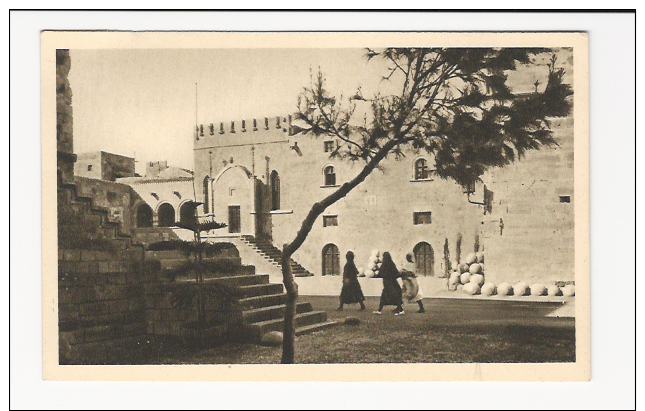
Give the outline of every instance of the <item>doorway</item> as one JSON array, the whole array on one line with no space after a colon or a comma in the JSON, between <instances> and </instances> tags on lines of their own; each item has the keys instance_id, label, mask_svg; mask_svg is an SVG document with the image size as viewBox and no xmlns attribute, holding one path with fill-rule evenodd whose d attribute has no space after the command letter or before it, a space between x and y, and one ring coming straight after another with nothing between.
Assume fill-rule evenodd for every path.
<instances>
[{"instance_id":1,"label":"doorway","mask_svg":"<svg viewBox=\"0 0 645 411\"><path fill-rule=\"evenodd\" d=\"M241 233L241 220L240 205L234 206L228 206L228 219L229 233Z\"/></svg>"}]
</instances>

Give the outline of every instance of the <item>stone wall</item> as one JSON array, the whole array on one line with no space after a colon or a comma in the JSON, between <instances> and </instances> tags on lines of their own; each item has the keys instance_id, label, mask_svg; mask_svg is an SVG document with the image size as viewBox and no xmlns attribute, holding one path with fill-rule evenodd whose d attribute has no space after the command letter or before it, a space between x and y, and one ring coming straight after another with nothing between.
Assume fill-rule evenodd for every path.
<instances>
[{"instance_id":1,"label":"stone wall","mask_svg":"<svg viewBox=\"0 0 645 411\"><path fill-rule=\"evenodd\" d=\"M56 116L57 120L56 124L57 148L57 169L59 180L67 182L73 178L75 156L73 152L73 128L72 105L72 91L68 79L68 75L71 68L71 62L68 49L56 49Z\"/></svg>"},{"instance_id":2,"label":"stone wall","mask_svg":"<svg viewBox=\"0 0 645 411\"><path fill-rule=\"evenodd\" d=\"M101 363L112 350L135 344L146 333L145 322L144 289L141 279L142 250L136 248L107 250L103 249L59 249L58 284L59 330L59 363L64 364Z\"/></svg>"},{"instance_id":3,"label":"stone wall","mask_svg":"<svg viewBox=\"0 0 645 411\"><path fill-rule=\"evenodd\" d=\"M105 208L108 212L108 220L112 222L119 223L121 232L129 234L135 225L133 210L134 204L138 202L138 195L127 185L99 179L89 178L76 176L74 180L76 184L78 195L92 198L94 205Z\"/></svg>"},{"instance_id":4,"label":"stone wall","mask_svg":"<svg viewBox=\"0 0 645 411\"><path fill-rule=\"evenodd\" d=\"M457 237L462 236L461 259L474 250L476 240L486 253L486 272L496 281L538 281L549 283L560 280L573 280L574 234L573 203L560 203L559 195L573 196L573 118L552 120L554 136L560 146L527 153L524 158L505 168L492 170L482 176L483 184L478 184L474 195L469 198L455 182L439 179L415 180L414 161L424 157L432 168L433 158L422 152L407 151L403 159L388 158L382 162L383 169L374 171L364 182L324 212L322 216L337 216L338 226L323 227L323 218L318 219L304 244L294 255L294 259L316 275L322 274L322 251L326 244L336 244L342 259L347 250L353 250L357 267L364 267L372 250L389 251L398 262L419 243L426 242L432 247L434 260L433 275L442 275L445 270L443 256L444 242L448 239L451 262L455 260ZM278 249L292 240L311 206L360 172L362 164L333 159L325 151L325 141L340 144L337 140L290 134L289 117L280 118L281 127L271 118L268 131L263 125L254 131L246 122L246 132L241 132L239 120L234 134L226 121L221 134L216 126L214 135L207 134L195 140L195 180L202 181L206 175L213 178L215 220L229 223L229 206L239 206L241 213L240 234L261 236L269 235ZM271 210L271 175L275 170L280 178L280 210ZM331 165L336 171L336 186L325 187L324 168ZM414 224L414 212L431 212L430 224ZM484 184L492 200L488 207L478 204L484 201ZM202 190L197 189L197 200L204 201ZM500 237L500 218L505 226ZM214 235L227 235L222 229Z\"/></svg>"}]
</instances>

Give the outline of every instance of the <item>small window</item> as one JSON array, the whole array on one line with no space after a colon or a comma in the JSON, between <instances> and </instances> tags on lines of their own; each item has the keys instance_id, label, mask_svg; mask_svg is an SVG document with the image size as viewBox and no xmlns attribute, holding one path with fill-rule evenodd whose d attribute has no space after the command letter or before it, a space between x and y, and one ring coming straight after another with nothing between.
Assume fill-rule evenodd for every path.
<instances>
[{"instance_id":1,"label":"small window","mask_svg":"<svg viewBox=\"0 0 645 411\"><path fill-rule=\"evenodd\" d=\"M324 152L328 153L329 152L333 152L334 150L334 142L332 141L325 141L324 144Z\"/></svg>"},{"instance_id":2,"label":"small window","mask_svg":"<svg viewBox=\"0 0 645 411\"><path fill-rule=\"evenodd\" d=\"M431 212L427 211L423 212L414 212L413 216L414 224L414 225L427 224L431 224Z\"/></svg>"},{"instance_id":3,"label":"small window","mask_svg":"<svg viewBox=\"0 0 645 411\"><path fill-rule=\"evenodd\" d=\"M338 226L338 216L336 215L330 215L326 216L323 216L323 227Z\"/></svg>"},{"instance_id":4,"label":"small window","mask_svg":"<svg viewBox=\"0 0 645 411\"><path fill-rule=\"evenodd\" d=\"M427 160L420 158L415 163L415 179L418 180L424 180L429 178L429 171L428 167Z\"/></svg>"},{"instance_id":5,"label":"small window","mask_svg":"<svg viewBox=\"0 0 645 411\"><path fill-rule=\"evenodd\" d=\"M87 167L87 171L92 171L92 166L90 163Z\"/></svg>"},{"instance_id":6,"label":"small window","mask_svg":"<svg viewBox=\"0 0 645 411\"><path fill-rule=\"evenodd\" d=\"M570 195L561 195L560 197L559 195L560 203L569 203L571 202Z\"/></svg>"},{"instance_id":7,"label":"small window","mask_svg":"<svg viewBox=\"0 0 645 411\"><path fill-rule=\"evenodd\" d=\"M335 171L333 166L330 166L326 167L324 172L325 176L325 186L335 186L336 184L336 176Z\"/></svg>"}]
</instances>

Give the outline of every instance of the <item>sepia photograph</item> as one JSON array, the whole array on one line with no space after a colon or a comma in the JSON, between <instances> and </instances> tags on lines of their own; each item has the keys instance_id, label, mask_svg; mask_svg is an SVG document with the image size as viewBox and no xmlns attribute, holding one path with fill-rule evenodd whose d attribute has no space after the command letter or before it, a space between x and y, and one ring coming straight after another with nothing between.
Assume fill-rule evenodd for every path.
<instances>
[{"instance_id":1,"label":"sepia photograph","mask_svg":"<svg viewBox=\"0 0 645 411\"><path fill-rule=\"evenodd\" d=\"M79 365L131 365L396 364L491 365L487 379L548 379L530 368L523 371L513 365L563 366L550 379L589 379L589 314L587 38L585 33L380 33L307 33L306 37L283 33L119 33L44 33L43 38L43 93L55 93L56 162L56 208L55 219L57 280L42 282L53 294L52 323L42 322L57 335L49 344L56 370Z\"/></svg>"}]
</instances>

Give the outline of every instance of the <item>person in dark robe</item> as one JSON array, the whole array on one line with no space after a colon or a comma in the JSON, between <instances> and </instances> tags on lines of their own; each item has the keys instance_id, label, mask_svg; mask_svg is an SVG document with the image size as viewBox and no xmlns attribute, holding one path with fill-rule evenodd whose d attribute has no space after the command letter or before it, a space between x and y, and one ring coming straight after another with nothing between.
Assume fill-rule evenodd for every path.
<instances>
[{"instance_id":1,"label":"person in dark robe","mask_svg":"<svg viewBox=\"0 0 645 411\"><path fill-rule=\"evenodd\" d=\"M383 278L383 290L380 299L379 309L373 313L380 315L384 306L391 305L396 306L395 315L404 315L405 313L402 307L403 302L402 295L402 290L397 280L401 275L393 261L389 252L384 252L381 267L380 266L378 277Z\"/></svg>"},{"instance_id":2,"label":"person in dark robe","mask_svg":"<svg viewBox=\"0 0 645 411\"><path fill-rule=\"evenodd\" d=\"M359 303L361 311L365 309L364 301L365 299L360 285L357 278L358 272L354 262L354 255L352 251L347 251L346 258L347 261L344 267L343 276L343 284L340 296L340 306L336 309L342 312L344 304L350 304Z\"/></svg>"}]
</instances>

